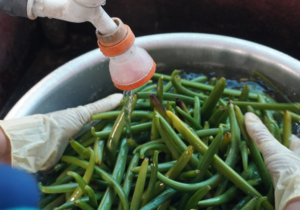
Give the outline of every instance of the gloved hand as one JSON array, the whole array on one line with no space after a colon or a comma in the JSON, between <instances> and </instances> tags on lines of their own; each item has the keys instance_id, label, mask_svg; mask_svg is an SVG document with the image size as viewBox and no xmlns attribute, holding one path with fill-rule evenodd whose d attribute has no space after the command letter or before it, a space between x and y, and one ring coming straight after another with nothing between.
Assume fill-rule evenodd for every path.
<instances>
[{"instance_id":1,"label":"gloved hand","mask_svg":"<svg viewBox=\"0 0 300 210\"><path fill-rule=\"evenodd\" d=\"M0 126L10 141L11 151L11 162L12 166L22 169L30 173L34 173L40 170L47 170L57 163L69 142L69 139L82 129L84 125L88 122L93 114L108 111L116 108L119 104L122 98L122 94L113 94L99 101L87 105L55 112L43 115L44 114L37 114L16 119L0 121Z\"/></svg>"},{"instance_id":2,"label":"gloved hand","mask_svg":"<svg viewBox=\"0 0 300 210\"><path fill-rule=\"evenodd\" d=\"M272 179L273 184L275 192L275 206L276 210L282 210L286 207L287 203L293 199L300 198L300 139L293 135L292 134L290 147L289 149L284 146L277 141L268 130L266 127L256 115L252 113L247 113L245 116L245 122L247 131L251 138L255 143L259 150L262 154L268 171Z\"/></svg>"}]
</instances>

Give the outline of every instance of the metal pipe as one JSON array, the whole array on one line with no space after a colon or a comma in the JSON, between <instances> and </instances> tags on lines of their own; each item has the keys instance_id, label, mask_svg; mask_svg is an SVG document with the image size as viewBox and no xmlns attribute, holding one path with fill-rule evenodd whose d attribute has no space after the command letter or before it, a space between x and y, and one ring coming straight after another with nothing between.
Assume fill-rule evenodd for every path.
<instances>
[{"instance_id":1,"label":"metal pipe","mask_svg":"<svg viewBox=\"0 0 300 210\"><path fill-rule=\"evenodd\" d=\"M6 13L10 15L15 16L28 17L27 14L27 1L29 0L0 0L0 12Z\"/></svg>"}]
</instances>

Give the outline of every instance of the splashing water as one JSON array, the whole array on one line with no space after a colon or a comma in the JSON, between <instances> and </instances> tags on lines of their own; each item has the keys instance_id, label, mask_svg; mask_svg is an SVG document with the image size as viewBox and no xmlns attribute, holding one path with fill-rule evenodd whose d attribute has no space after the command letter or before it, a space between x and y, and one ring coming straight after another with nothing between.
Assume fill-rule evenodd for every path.
<instances>
[{"instance_id":1,"label":"splashing water","mask_svg":"<svg viewBox=\"0 0 300 210\"><path fill-rule=\"evenodd\" d=\"M124 110L125 119L126 135L127 140L132 139L131 126L131 115L130 117L132 103L133 97L132 89L128 91L123 91Z\"/></svg>"}]
</instances>

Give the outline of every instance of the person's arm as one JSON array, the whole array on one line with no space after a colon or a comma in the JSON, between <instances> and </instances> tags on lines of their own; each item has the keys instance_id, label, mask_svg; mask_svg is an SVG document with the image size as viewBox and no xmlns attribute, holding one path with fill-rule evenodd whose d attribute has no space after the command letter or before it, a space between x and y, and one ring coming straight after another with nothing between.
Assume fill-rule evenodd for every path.
<instances>
[{"instance_id":1,"label":"person's arm","mask_svg":"<svg viewBox=\"0 0 300 210\"><path fill-rule=\"evenodd\" d=\"M7 137L4 132L1 128L0 126L0 162L9 163L10 165L11 161L11 147L9 139Z\"/></svg>"},{"instance_id":2,"label":"person's arm","mask_svg":"<svg viewBox=\"0 0 300 210\"><path fill-rule=\"evenodd\" d=\"M37 114L16 119L4 120L0 120L0 162L5 162L10 164L14 167L24 170L30 173L35 173L42 170L46 171L52 168L60 159L71 138L83 128L90 120L92 115L114 109L119 105L122 98L122 94L114 94L90 104L46 114Z\"/></svg>"}]
</instances>

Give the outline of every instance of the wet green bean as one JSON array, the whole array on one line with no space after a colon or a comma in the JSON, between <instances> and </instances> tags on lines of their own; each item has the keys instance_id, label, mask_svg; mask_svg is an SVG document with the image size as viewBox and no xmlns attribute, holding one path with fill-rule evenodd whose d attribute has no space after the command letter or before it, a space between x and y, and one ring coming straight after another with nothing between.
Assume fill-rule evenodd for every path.
<instances>
[{"instance_id":1,"label":"wet green bean","mask_svg":"<svg viewBox=\"0 0 300 210\"><path fill-rule=\"evenodd\" d=\"M191 81L195 82L198 82L203 83L207 81L207 77L205 76L199 76L191 80Z\"/></svg>"},{"instance_id":2,"label":"wet green bean","mask_svg":"<svg viewBox=\"0 0 300 210\"><path fill-rule=\"evenodd\" d=\"M83 179L81 176L74 172L70 171L69 170L68 175L73 177L76 181L77 182L79 187L80 187L84 194L85 194L84 189L85 191L85 187L87 184Z\"/></svg>"},{"instance_id":3,"label":"wet green bean","mask_svg":"<svg viewBox=\"0 0 300 210\"><path fill-rule=\"evenodd\" d=\"M100 166L102 162L104 149L105 143L105 141L99 139L101 138L98 137L95 142L94 145L95 162L98 166Z\"/></svg>"},{"instance_id":4,"label":"wet green bean","mask_svg":"<svg viewBox=\"0 0 300 210\"><path fill-rule=\"evenodd\" d=\"M200 100L198 96L195 96L194 99L194 112L193 116L195 121L199 123L201 123L201 107Z\"/></svg>"},{"instance_id":5,"label":"wet green bean","mask_svg":"<svg viewBox=\"0 0 300 210\"><path fill-rule=\"evenodd\" d=\"M255 109L266 110L284 110L295 111L299 111L300 109L300 104L298 103L294 103L290 104L286 103L265 103L267 104L257 102L253 102L247 101L248 102L236 101L231 102L235 105L239 106L241 108L245 108L248 106L250 106Z\"/></svg>"},{"instance_id":6,"label":"wet green bean","mask_svg":"<svg viewBox=\"0 0 300 210\"><path fill-rule=\"evenodd\" d=\"M131 203L130 210L138 210L140 207L142 196L142 194L144 190L145 183L147 171L148 163L149 163L149 159L147 158L145 158L141 166L141 171L140 169L139 175L137 180L135 189L133 195Z\"/></svg>"},{"instance_id":7,"label":"wet green bean","mask_svg":"<svg viewBox=\"0 0 300 210\"><path fill-rule=\"evenodd\" d=\"M164 141L164 142L171 152L173 156L177 159L180 157L180 152L177 146L173 143L171 138L170 137L165 131L162 127L160 122L159 117L160 115L156 112L155 111L154 118L156 122L157 127L159 131L160 135Z\"/></svg>"},{"instance_id":8,"label":"wet green bean","mask_svg":"<svg viewBox=\"0 0 300 210\"><path fill-rule=\"evenodd\" d=\"M220 146L220 150L222 154L224 154L231 140L231 134L230 132L226 132L223 139L221 144Z\"/></svg>"},{"instance_id":9,"label":"wet green bean","mask_svg":"<svg viewBox=\"0 0 300 210\"><path fill-rule=\"evenodd\" d=\"M216 206L226 203L230 201L235 198L238 194L239 193L239 189L235 186L231 186L224 194L208 199L204 200L198 202L198 207ZM251 181L250 183L252 183Z\"/></svg>"},{"instance_id":10,"label":"wet green bean","mask_svg":"<svg viewBox=\"0 0 300 210\"><path fill-rule=\"evenodd\" d=\"M185 144L175 132L171 126L160 116L159 118L161 125L166 132L169 136L174 144L176 145L180 152L184 152L187 148L186 144ZM190 160L190 163L193 168L196 168L199 162L196 156L194 155L193 154Z\"/></svg>"},{"instance_id":11,"label":"wet green bean","mask_svg":"<svg viewBox=\"0 0 300 210\"><path fill-rule=\"evenodd\" d=\"M249 96L250 89L248 85L246 83L243 87L241 94L239 97L239 101L247 101Z\"/></svg>"},{"instance_id":12,"label":"wet green bean","mask_svg":"<svg viewBox=\"0 0 300 210\"><path fill-rule=\"evenodd\" d=\"M163 89L163 76L162 76L158 79L157 92L157 97L162 104L163 101L163 92L164 94Z\"/></svg>"},{"instance_id":13,"label":"wet green bean","mask_svg":"<svg viewBox=\"0 0 300 210\"><path fill-rule=\"evenodd\" d=\"M224 180L224 176L221 174L217 174L210 178L204 181L197 183L182 183L168 178L159 172L158 172L157 176L160 181L169 187L180 192L193 192L197 191L202 188L208 185L212 187L210 188L213 188L217 186Z\"/></svg>"},{"instance_id":14,"label":"wet green bean","mask_svg":"<svg viewBox=\"0 0 300 210\"><path fill-rule=\"evenodd\" d=\"M155 151L153 157L153 163L151 165L151 174L149 184L147 190L146 190L144 199L143 199L141 207L142 207L148 203L154 197L155 185L157 181L158 163L158 151Z\"/></svg>"},{"instance_id":15,"label":"wet green bean","mask_svg":"<svg viewBox=\"0 0 300 210\"><path fill-rule=\"evenodd\" d=\"M167 92L171 89L172 85L172 83L170 80L165 86L164 84L163 91L163 92Z\"/></svg>"},{"instance_id":16,"label":"wet green bean","mask_svg":"<svg viewBox=\"0 0 300 210\"><path fill-rule=\"evenodd\" d=\"M209 190L210 192L211 188L210 186L207 186L199 190L191 197L187 203L186 208L185 206L185 210L189 210L193 208L197 208L196 207L198 203L198 201L200 201L208 192Z\"/></svg>"},{"instance_id":17,"label":"wet green bean","mask_svg":"<svg viewBox=\"0 0 300 210\"><path fill-rule=\"evenodd\" d=\"M145 153L149 150L157 150L162 151L167 154L170 154L171 153L167 146L166 146L163 144L150 144L148 145L147 145L141 148L140 153L139 151L140 155L141 160L142 159L145 157Z\"/></svg>"},{"instance_id":18,"label":"wet green bean","mask_svg":"<svg viewBox=\"0 0 300 210\"><path fill-rule=\"evenodd\" d=\"M85 149L86 148L79 143L79 142L72 140L70 140L70 144L75 151L84 159L88 159L89 157L89 153L85 153L83 152Z\"/></svg>"},{"instance_id":19,"label":"wet green bean","mask_svg":"<svg viewBox=\"0 0 300 210\"><path fill-rule=\"evenodd\" d=\"M118 194L123 205L124 210L129 210L129 206L128 201L126 195L121 187L112 177L112 176L103 170L96 166L94 168L96 173L105 181L109 183L109 184L117 193ZM77 158L69 156L63 156L61 160L68 163L74 164L86 169L88 166L89 165L87 161L81 160Z\"/></svg>"},{"instance_id":20,"label":"wet green bean","mask_svg":"<svg viewBox=\"0 0 300 210\"><path fill-rule=\"evenodd\" d=\"M182 115L184 119L188 121L191 125L192 127L198 130L202 129L202 127L199 122L198 122L192 117L185 112L177 106L176 108L176 112L177 110L180 114L181 115Z\"/></svg>"},{"instance_id":21,"label":"wet green bean","mask_svg":"<svg viewBox=\"0 0 300 210\"><path fill-rule=\"evenodd\" d=\"M86 195L88 195L89 199L88 204L92 206L93 208L97 208L98 204L97 202L97 198L95 193L93 189L88 185L86 185L84 189Z\"/></svg>"},{"instance_id":22,"label":"wet green bean","mask_svg":"<svg viewBox=\"0 0 300 210\"><path fill-rule=\"evenodd\" d=\"M61 195L54 200L50 203L46 205L43 209L44 210L54 209L56 207L62 205L65 201L65 194Z\"/></svg>"},{"instance_id":23,"label":"wet green bean","mask_svg":"<svg viewBox=\"0 0 300 210\"><path fill-rule=\"evenodd\" d=\"M91 148L87 148L82 152L85 153L89 153L90 158L87 169L83 177L82 176L83 181L87 184L89 184L90 181L94 171L95 163L95 156L93 150ZM67 202L76 200L80 198L83 194L83 191L80 186L80 182L79 184L79 188L78 186L72 194L67 201ZM68 171L68 175L70 175L69 173Z\"/></svg>"},{"instance_id":24,"label":"wet green bean","mask_svg":"<svg viewBox=\"0 0 300 210\"><path fill-rule=\"evenodd\" d=\"M180 173L176 179L180 181L182 181L189 178L193 178L197 176L200 172L200 170L191 170L193 171L189 171L181 173Z\"/></svg>"},{"instance_id":25,"label":"wet green bean","mask_svg":"<svg viewBox=\"0 0 300 210\"><path fill-rule=\"evenodd\" d=\"M254 209L256 205L257 201L259 198L255 197L254 197L244 205L241 209L242 210L254 210Z\"/></svg>"},{"instance_id":26,"label":"wet green bean","mask_svg":"<svg viewBox=\"0 0 300 210\"><path fill-rule=\"evenodd\" d=\"M177 160L177 161L168 171L165 175L165 177L172 179L175 179L186 166L190 159L194 151L194 150L192 146L189 146L180 156ZM159 180L156 184L155 188L154 195L156 195L161 192L165 189L166 185L161 183Z\"/></svg>"},{"instance_id":27,"label":"wet green bean","mask_svg":"<svg viewBox=\"0 0 300 210\"><path fill-rule=\"evenodd\" d=\"M131 130L133 135L137 133L139 133L143 131L149 130L151 128L152 122L149 122L145 123L137 125L131 126ZM94 136L102 138L106 138L110 135L109 134L113 132L112 130L111 130L96 132L94 128L91 128L91 132L92 132ZM124 128L122 134L125 134L126 132L126 131ZM94 142L96 138L95 138L93 142L91 143L95 143Z\"/></svg>"},{"instance_id":28,"label":"wet green bean","mask_svg":"<svg viewBox=\"0 0 300 210\"><path fill-rule=\"evenodd\" d=\"M171 80L172 84L178 93L188 96L195 97L193 96L197 96L201 99L204 99L205 95L198 93L195 92L188 89L181 85L181 82L179 80L180 76L179 78L179 72L176 70L174 70L171 76Z\"/></svg>"},{"instance_id":29,"label":"wet green bean","mask_svg":"<svg viewBox=\"0 0 300 210\"><path fill-rule=\"evenodd\" d=\"M143 144L138 146L134 149L133 154L135 154L140 151L142 147L152 144L159 144L165 142L161 139L156 139L158 140L153 140L149 142L147 142Z\"/></svg>"},{"instance_id":30,"label":"wet green bean","mask_svg":"<svg viewBox=\"0 0 300 210\"><path fill-rule=\"evenodd\" d=\"M261 210L261 206L263 201L267 200L267 197L262 197L260 198L259 198L255 206L255 210Z\"/></svg>"},{"instance_id":31,"label":"wet green bean","mask_svg":"<svg viewBox=\"0 0 300 210\"><path fill-rule=\"evenodd\" d=\"M253 142L248 134L245 126L244 117L241 111L238 106L236 106L234 107L237 120L238 123L242 133L243 137L246 142L251 154L251 156L253 160L257 167L259 173L263 181L263 182L265 189L270 189L272 182L267 170L266 166L259 151L254 142Z\"/></svg>"},{"instance_id":32,"label":"wet green bean","mask_svg":"<svg viewBox=\"0 0 300 210\"><path fill-rule=\"evenodd\" d=\"M120 148L119 151L113 173L112 174L112 178L117 182L115 183L120 184L121 180L122 180L125 169L128 152L128 146L126 140L126 138L124 138L121 142ZM114 198L116 194L115 189L110 186L106 189L106 191L100 204L98 208L98 210L109 210L111 207L113 202L113 198Z\"/></svg>"},{"instance_id":33,"label":"wet green bean","mask_svg":"<svg viewBox=\"0 0 300 210\"><path fill-rule=\"evenodd\" d=\"M205 145L208 145L208 139L209 135L205 135L199 136L199 134L198 136L199 132L203 132L202 133L206 131L210 128L210 126L207 120L206 122L205 120L203 130L197 131L196 132L196 133L198 137L202 137L202 140ZM199 155L199 158L201 158L201 155ZM218 130L220 129L216 128L218 129ZM216 131L218 132L217 130Z\"/></svg>"},{"instance_id":34,"label":"wet green bean","mask_svg":"<svg viewBox=\"0 0 300 210\"><path fill-rule=\"evenodd\" d=\"M210 117L208 120L208 122L211 127L215 127L219 125L218 124L220 120L220 119L226 110L226 108L224 107L219 107Z\"/></svg>"},{"instance_id":35,"label":"wet green bean","mask_svg":"<svg viewBox=\"0 0 300 210\"><path fill-rule=\"evenodd\" d=\"M215 168L223 174L231 181L243 191L249 195L252 196L262 197L262 195L255 189L250 185L238 174L229 166L225 163L216 155L215 154L212 164ZM184 137L191 145L195 147L195 149L203 155L207 150L207 146L182 123L178 117L171 112L167 111L168 116L170 117L174 126ZM272 207L269 203L265 201L263 204L263 208Z\"/></svg>"},{"instance_id":36,"label":"wet green bean","mask_svg":"<svg viewBox=\"0 0 300 210\"><path fill-rule=\"evenodd\" d=\"M243 168L245 172L248 170L248 148L246 142L245 143L244 141L240 143L241 156L242 158Z\"/></svg>"},{"instance_id":37,"label":"wet green bean","mask_svg":"<svg viewBox=\"0 0 300 210\"><path fill-rule=\"evenodd\" d=\"M173 189L169 188L153 199L146 205L141 208L140 210L153 210L155 209L163 203L167 201L173 197L173 196L177 194L177 193L178 192Z\"/></svg>"},{"instance_id":38,"label":"wet green bean","mask_svg":"<svg viewBox=\"0 0 300 210\"><path fill-rule=\"evenodd\" d=\"M119 141L122 134L123 130L125 126L125 115L124 108L123 108L115 122L113 127L109 135L106 146L106 153L109 158L106 160L108 160L108 164L111 166L115 163L117 155L116 150L117 152L117 148L119 145ZM137 95L135 94L134 93L131 108L130 110L133 110L137 100ZM92 132L93 134L93 129Z\"/></svg>"},{"instance_id":39,"label":"wet green bean","mask_svg":"<svg viewBox=\"0 0 300 210\"><path fill-rule=\"evenodd\" d=\"M283 145L287 147L288 149L290 146L291 138L292 132L291 134L292 128L292 124L291 115L289 111L285 111L284 113L283 124Z\"/></svg>"},{"instance_id":40,"label":"wet green bean","mask_svg":"<svg viewBox=\"0 0 300 210\"><path fill-rule=\"evenodd\" d=\"M242 200L241 200L234 206L232 210L239 210L247 203L251 200L251 197L249 196L244 197Z\"/></svg>"},{"instance_id":41,"label":"wet green bean","mask_svg":"<svg viewBox=\"0 0 300 210\"><path fill-rule=\"evenodd\" d=\"M214 87L214 88L210 94L206 101L203 105L201 111L202 117L203 119L201 120L208 120L210 116L211 115L214 108L217 104L221 96L222 95L226 85L226 81L225 78L221 78L218 82Z\"/></svg>"},{"instance_id":42,"label":"wet green bean","mask_svg":"<svg viewBox=\"0 0 300 210\"><path fill-rule=\"evenodd\" d=\"M94 208L85 202L81 200L77 199L79 200L75 200L74 203L74 205L78 207L83 210L94 210Z\"/></svg>"},{"instance_id":43,"label":"wet green bean","mask_svg":"<svg viewBox=\"0 0 300 210\"><path fill-rule=\"evenodd\" d=\"M123 189L126 195L126 197L128 197L130 192L134 176L134 175L131 171L131 169L137 166L139 161L139 156L137 152L132 158L128 166L128 167L123 183ZM118 210L123 210L123 207L121 203L119 203Z\"/></svg>"},{"instance_id":44,"label":"wet green bean","mask_svg":"<svg viewBox=\"0 0 300 210\"><path fill-rule=\"evenodd\" d=\"M73 192L78 186L78 184L76 183L72 183L59 185L53 186L42 186L42 184L40 183L38 183L39 190L44 193L49 194L62 193Z\"/></svg>"},{"instance_id":45,"label":"wet green bean","mask_svg":"<svg viewBox=\"0 0 300 210\"><path fill-rule=\"evenodd\" d=\"M182 85L184 85L189 87L198 89L208 91L212 91L214 88L214 86L202 83L199 83L187 80L181 80ZM224 94L229 95L233 93L236 96L240 96L241 92L241 91L233 89L225 88L224 90ZM171 80L171 76L166 75L162 74L155 73L153 77L153 78L157 78L156 79L161 76L164 76L164 80L169 81ZM257 99L257 94L255 93L249 93L249 98L252 99Z\"/></svg>"},{"instance_id":46,"label":"wet green bean","mask_svg":"<svg viewBox=\"0 0 300 210\"><path fill-rule=\"evenodd\" d=\"M192 97L187 96L179 94L169 93L164 93L164 100L171 101L175 101L177 97L178 98L179 98L187 104L192 104L190 105L194 104L194 98ZM144 93L139 93L139 98L142 99L148 99L150 94L156 95L155 94L157 93L146 92L142 92ZM204 102L200 100L200 103L202 103Z\"/></svg>"},{"instance_id":47,"label":"wet green bean","mask_svg":"<svg viewBox=\"0 0 300 210\"><path fill-rule=\"evenodd\" d=\"M103 119L107 119L114 118L118 117L119 115L122 111L111 111L109 112L105 112L94 115L91 118L91 120ZM149 111L144 111L134 110L136 111L132 111L131 116L133 118L137 117L144 118L152 119L153 115L153 112Z\"/></svg>"},{"instance_id":48,"label":"wet green bean","mask_svg":"<svg viewBox=\"0 0 300 210\"><path fill-rule=\"evenodd\" d=\"M169 170L177 161L177 160L173 161L167 162L159 164L158 165L158 171L161 172L165 172ZM131 172L135 174L138 174L140 170L140 169L139 165L138 167L135 167L131 169ZM149 165L148 168L147 173L150 173L151 172L151 168Z\"/></svg>"},{"instance_id":49,"label":"wet green bean","mask_svg":"<svg viewBox=\"0 0 300 210\"><path fill-rule=\"evenodd\" d=\"M220 125L219 130L219 131L216 137L207 150L203 155L202 159L200 160L198 165L196 169L200 170L200 173L194 178L192 182L200 182L204 176L205 172L208 168L208 167L211 163L213 159L213 158L219 149L220 146L223 138L223 129Z\"/></svg>"},{"instance_id":50,"label":"wet green bean","mask_svg":"<svg viewBox=\"0 0 300 210\"><path fill-rule=\"evenodd\" d=\"M152 90L157 88L157 85L155 84L151 85L150 85L142 89L139 93L145 92L152 91Z\"/></svg>"},{"instance_id":51,"label":"wet green bean","mask_svg":"<svg viewBox=\"0 0 300 210\"><path fill-rule=\"evenodd\" d=\"M48 194L50 195L46 195L43 199L39 201L38 206L38 208L42 209L57 198L59 197L59 194Z\"/></svg>"}]
</instances>

